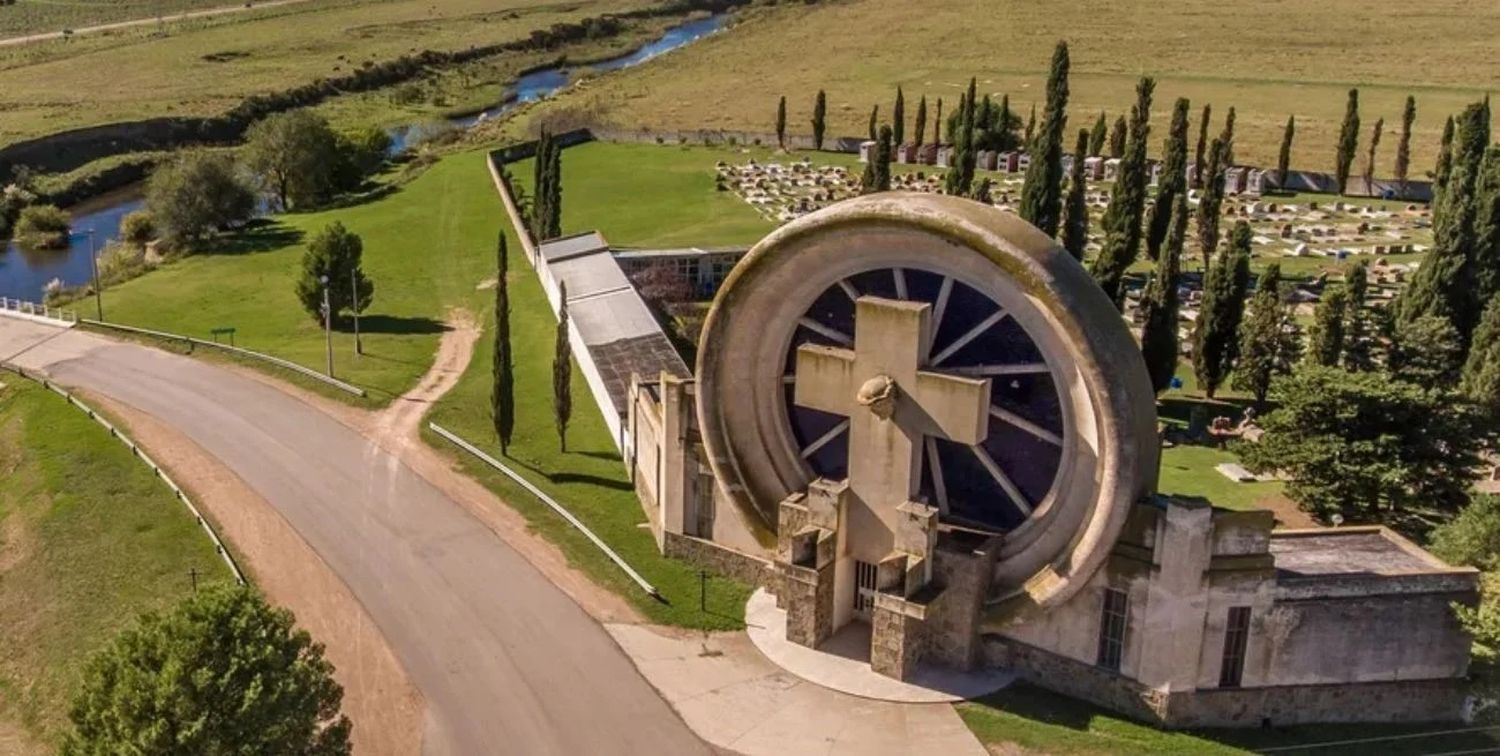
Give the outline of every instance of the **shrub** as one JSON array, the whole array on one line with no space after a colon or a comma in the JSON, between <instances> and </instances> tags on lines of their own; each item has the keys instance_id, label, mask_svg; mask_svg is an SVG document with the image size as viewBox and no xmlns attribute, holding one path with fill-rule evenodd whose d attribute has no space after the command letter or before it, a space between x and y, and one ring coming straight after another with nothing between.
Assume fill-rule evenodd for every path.
<instances>
[{"instance_id":1,"label":"shrub","mask_svg":"<svg viewBox=\"0 0 1500 756\"><path fill-rule=\"evenodd\" d=\"M67 247L69 231L69 216L54 205L32 205L21 210L15 229L16 240L27 246L43 249L60 249Z\"/></svg>"},{"instance_id":2,"label":"shrub","mask_svg":"<svg viewBox=\"0 0 1500 756\"><path fill-rule=\"evenodd\" d=\"M147 184L147 207L160 238L170 246L178 246L202 240L217 230L249 218L255 209L255 195L237 177L234 164L228 155L201 150L182 152L177 158L157 167Z\"/></svg>"},{"instance_id":3,"label":"shrub","mask_svg":"<svg viewBox=\"0 0 1500 756\"><path fill-rule=\"evenodd\" d=\"M143 210L137 210L126 215L122 218L120 228L121 238L129 243L137 245L144 245L156 236L155 224L150 212Z\"/></svg>"}]
</instances>

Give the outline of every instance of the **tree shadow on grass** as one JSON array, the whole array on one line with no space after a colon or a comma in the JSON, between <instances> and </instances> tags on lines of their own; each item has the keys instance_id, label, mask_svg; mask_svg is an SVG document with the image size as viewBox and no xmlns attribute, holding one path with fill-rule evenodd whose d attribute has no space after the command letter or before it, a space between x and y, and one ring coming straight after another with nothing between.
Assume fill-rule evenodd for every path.
<instances>
[{"instance_id":1,"label":"tree shadow on grass","mask_svg":"<svg viewBox=\"0 0 1500 756\"><path fill-rule=\"evenodd\" d=\"M383 315L362 315L358 321L361 334L423 335L438 334L452 330L448 325L440 321L425 317L406 317ZM353 333L353 318L344 317L335 321L335 330L342 333Z\"/></svg>"},{"instance_id":2,"label":"tree shadow on grass","mask_svg":"<svg viewBox=\"0 0 1500 756\"><path fill-rule=\"evenodd\" d=\"M300 243L304 236L303 231L278 221L267 219L256 219L249 222L237 232L216 238L198 250L196 254L217 255L237 255L267 252Z\"/></svg>"},{"instance_id":3,"label":"tree shadow on grass","mask_svg":"<svg viewBox=\"0 0 1500 756\"><path fill-rule=\"evenodd\" d=\"M582 473L562 472L547 472L523 460L506 456L501 460L509 465L523 468L536 476L542 477L554 484L580 483L598 486L614 490L629 491L635 491L634 486L630 482ZM567 452L571 454L580 452Z\"/></svg>"}]
</instances>

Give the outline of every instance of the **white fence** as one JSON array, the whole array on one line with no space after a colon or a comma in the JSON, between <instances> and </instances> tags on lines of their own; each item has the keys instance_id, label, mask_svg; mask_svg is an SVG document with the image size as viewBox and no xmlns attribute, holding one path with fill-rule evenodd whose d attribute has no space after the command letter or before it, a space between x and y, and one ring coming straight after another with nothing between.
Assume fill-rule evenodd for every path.
<instances>
[{"instance_id":1,"label":"white fence","mask_svg":"<svg viewBox=\"0 0 1500 756\"><path fill-rule=\"evenodd\" d=\"M212 526L187 494L170 476L166 471L127 435L89 406L60 387L43 377L29 373L19 367L0 362L0 369L7 370L27 379L35 381L62 397L107 430L113 436L119 440L159 478L170 488L178 500L182 502L206 533L237 582L243 586L246 581L239 567Z\"/></svg>"},{"instance_id":2,"label":"white fence","mask_svg":"<svg viewBox=\"0 0 1500 756\"><path fill-rule=\"evenodd\" d=\"M0 297L0 315L30 321L70 328L78 323L79 319L75 312L11 298Z\"/></svg>"}]
</instances>

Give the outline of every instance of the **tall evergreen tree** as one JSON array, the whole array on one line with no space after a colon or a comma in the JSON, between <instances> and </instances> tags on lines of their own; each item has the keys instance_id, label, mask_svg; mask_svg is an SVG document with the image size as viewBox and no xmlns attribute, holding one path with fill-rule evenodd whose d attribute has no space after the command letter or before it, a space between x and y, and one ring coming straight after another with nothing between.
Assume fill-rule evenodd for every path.
<instances>
[{"instance_id":1,"label":"tall evergreen tree","mask_svg":"<svg viewBox=\"0 0 1500 756\"><path fill-rule=\"evenodd\" d=\"M550 184L551 180L550 172L552 164L550 157L551 149L551 134L545 127L540 133L537 141L533 160L534 166L533 194L530 217L530 229L533 239L539 243L547 238L550 215L549 205L551 198Z\"/></svg>"},{"instance_id":2,"label":"tall evergreen tree","mask_svg":"<svg viewBox=\"0 0 1500 756\"><path fill-rule=\"evenodd\" d=\"M1193 178L1193 188L1200 188L1204 186L1204 174L1206 167L1207 149L1209 145L1208 138L1209 127L1211 120L1211 105L1205 103L1200 117L1198 137L1195 150Z\"/></svg>"},{"instance_id":3,"label":"tall evergreen tree","mask_svg":"<svg viewBox=\"0 0 1500 756\"><path fill-rule=\"evenodd\" d=\"M1440 142L1440 149L1434 171L1433 192L1433 205L1441 203L1441 196L1446 187L1451 172L1452 160L1452 144L1455 136L1456 126L1454 117L1450 116L1446 119Z\"/></svg>"},{"instance_id":4,"label":"tall evergreen tree","mask_svg":"<svg viewBox=\"0 0 1500 756\"><path fill-rule=\"evenodd\" d=\"M1119 115L1110 133L1109 148L1111 158L1123 159L1127 147L1129 123L1124 115Z\"/></svg>"},{"instance_id":5,"label":"tall evergreen tree","mask_svg":"<svg viewBox=\"0 0 1500 756\"><path fill-rule=\"evenodd\" d=\"M513 435L515 420L513 356L510 327L510 312L508 292L508 254L506 238L503 231L499 234L497 253L497 269L495 311L495 325L496 331L492 370L492 419L502 455L507 454Z\"/></svg>"},{"instance_id":6,"label":"tall evergreen tree","mask_svg":"<svg viewBox=\"0 0 1500 756\"><path fill-rule=\"evenodd\" d=\"M1137 258L1142 234L1142 223L1149 180L1149 167L1147 161L1150 109L1154 92L1155 80L1144 76L1137 85L1137 102L1132 108L1128 144L1113 183L1110 202L1103 219L1105 238L1102 251L1090 269L1096 281L1118 306L1123 304L1123 280L1125 273Z\"/></svg>"},{"instance_id":7,"label":"tall evergreen tree","mask_svg":"<svg viewBox=\"0 0 1500 756\"><path fill-rule=\"evenodd\" d=\"M1179 98L1175 104L1169 131L1163 147L1160 177L1156 194L1152 204L1145 237L1146 254L1150 259L1155 260L1168 233L1176 203L1176 195L1186 191L1187 143L1190 117L1189 113L1190 103L1186 98Z\"/></svg>"},{"instance_id":8,"label":"tall evergreen tree","mask_svg":"<svg viewBox=\"0 0 1500 756\"><path fill-rule=\"evenodd\" d=\"M1494 413L1500 413L1500 299L1494 299L1486 307L1479 325L1475 331L1468 357L1462 370L1460 389L1467 398Z\"/></svg>"},{"instance_id":9,"label":"tall evergreen tree","mask_svg":"<svg viewBox=\"0 0 1500 756\"><path fill-rule=\"evenodd\" d=\"M1436 315L1426 315L1410 321L1397 323L1387 355L1387 368L1393 378L1426 388L1452 388L1458 383L1465 362L1464 347L1459 333L1447 317Z\"/></svg>"},{"instance_id":10,"label":"tall evergreen tree","mask_svg":"<svg viewBox=\"0 0 1500 756\"><path fill-rule=\"evenodd\" d=\"M1314 311L1313 323L1311 327L1306 358L1309 363L1325 367L1338 367L1343 359L1346 341L1345 334L1346 313L1348 309L1348 291L1343 285L1333 284L1326 287L1319 302Z\"/></svg>"},{"instance_id":11,"label":"tall evergreen tree","mask_svg":"<svg viewBox=\"0 0 1500 756\"><path fill-rule=\"evenodd\" d=\"M1029 118L1025 126L1024 139L1027 149L1031 149L1037 123L1036 112L1036 106L1034 101L1031 106ZM1053 66L1057 64L1056 57L1054 57ZM1049 95L1051 90L1049 85Z\"/></svg>"},{"instance_id":12,"label":"tall evergreen tree","mask_svg":"<svg viewBox=\"0 0 1500 756\"><path fill-rule=\"evenodd\" d=\"M778 145L781 149L785 149L786 145L786 133L787 121L786 98L783 94L779 100L776 118L776 133L778 141Z\"/></svg>"},{"instance_id":13,"label":"tall evergreen tree","mask_svg":"<svg viewBox=\"0 0 1500 756\"><path fill-rule=\"evenodd\" d=\"M943 144L943 134L941 128L943 121L943 102L942 98L938 98L936 103L935 112L932 124L932 130L934 143L939 145Z\"/></svg>"},{"instance_id":14,"label":"tall evergreen tree","mask_svg":"<svg viewBox=\"0 0 1500 756\"><path fill-rule=\"evenodd\" d=\"M1222 161L1226 169L1235 165L1235 158L1233 149L1236 120L1236 109L1231 106L1227 112L1224 125L1219 138L1224 143L1224 155Z\"/></svg>"},{"instance_id":15,"label":"tall evergreen tree","mask_svg":"<svg viewBox=\"0 0 1500 756\"><path fill-rule=\"evenodd\" d=\"M893 123L893 129L892 133L893 143L898 146L904 143L905 131L905 107L904 92L902 88L898 86L892 117Z\"/></svg>"},{"instance_id":16,"label":"tall evergreen tree","mask_svg":"<svg viewBox=\"0 0 1500 756\"><path fill-rule=\"evenodd\" d=\"M1368 292L1368 263L1363 260L1357 260L1347 266L1344 274L1347 297L1344 319L1344 345L1343 364L1345 369L1356 372L1374 370L1374 353L1375 342L1370 313L1366 307Z\"/></svg>"},{"instance_id":17,"label":"tall evergreen tree","mask_svg":"<svg viewBox=\"0 0 1500 756\"><path fill-rule=\"evenodd\" d=\"M1224 196L1224 177L1227 167L1223 162L1223 145L1216 138L1210 148L1208 162L1204 172L1204 187L1197 210L1196 218L1199 244L1206 271L1218 245L1222 204Z\"/></svg>"},{"instance_id":18,"label":"tall evergreen tree","mask_svg":"<svg viewBox=\"0 0 1500 756\"><path fill-rule=\"evenodd\" d=\"M889 191L891 187L891 166L893 155L893 128L888 125L882 125L879 129L876 147L871 160L867 165L865 176L862 182L863 193L869 193Z\"/></svg>"},{"instance_id":19,"label":"tall evergreen tree","mask_svg":"<svg viewBox=\"0 0 1500 756\"><path fill-rule=\"evenodd\" d=\"M917 147L921 147L925 142L927 112L927 102L924 94L919 99L914 122L914 143Z\"/></svg>"},{"instance_id":20,"label":"tall evergreen tree","mask_svg":"<svg viewBox=\"0 0 1500 756\"><path fill-rule=\"evenodd\" d=\"M1077 140L1069 180L1068 189L1064 205L1064 219L1060 240L1063 247L1079 261L1083 260L1087 244L1087 238L1090 219L1086 196L1087 182L1085 171L1084 158L1089 142L1089 132L1080 129Z\"/></svg>"},{"instance_id":21,"label":"tall evergreen tree","mask_svg":"<svg viewBox=\"0 0 1500 756\"><path fill-rule=\"evenodd\" d=\"M1091 139L1088 151L1088 157L1100 157L1104 151L1108 137L1108 126L1105 113L1102 109L1090 134Z\"/></svg>"},{"instance_id":22,"label":"tall evergreen tree","mask_svg":"<svg viewBox=\"0 0 1500 756\"><path fill-rule=\"evenodd\" d=\"M1179 341L1178 324L1180 305L1178 291L1181 256L1185 242L1189 211L1185 192L1178 192L1174 199L1170 229L1165 245L1158 256L1153 274L1142 295L1141 306L1142 329L1141 347L1154 390L1158 395L1168 388L1176 371L1179 355Z\"/></svg>"},{"instance_id":23,"label":"tall evergreen tree","mask_svg":"<svg viewBox=\"0 0 1500 756\"><path fill-rule=\"evenodd\" d=\"M1290 166L1291 150L1295 132L1295 117L1289 115L1284 131L1279 154L1277 173L1277 187L1286 190Z\"/></svg>"},{"instance_id":24,"label":"tall evergreen tree","mask_svg":"<svg viewBox=\"0 0 1500 756\"><path fill-rule=\"evenodd\" d=\"M1378 146L1382 138L1384 125L1383 118L1378 118L1372 128L1370 141L1367 150L1367 158L1363 175L1363 179L1367 194L1373 194L1373 184Z\"/></svg>"},{"instance_id":25,"label":"tall evergreen tree","mask_svg":"<svg viewBox=\"0 0 1500 756\"><path fill-rule=\"evenodd\" d=\"M957 118L954 129L954 154L951 167L945 176L945 192L954 196L968 196L971 191L974 174L977 164L977 157L974 142L977 107L976 96L977 80L972 77L967 94L961 102L960 107L954 114Z\"/></svg>"},{"instance_id":26,"label":"tall evergreen tree","mask_svg":"<svg viewBox=\"0 0 1500 756\"><path fill-rule=\"evenodd\" d=\"M561 159L562 153L562 145L554 138L550 139L549 170L549 190L550 196L548 205L549 213L547 220L547 228L548 238L555 238L562 235L562 210L563 180Z\"/></svg>"},{"instance_id":27,"label":"tall evergreen tree","mask_svg":"<svg viewBox=\"0 0 1500 756\"><path fill-rule=\"evenodd\" d=\"M1347 183L1354 160L1358 144L1358 134L1360 121L1357 89L1350 89L1344 117L1337 146L1335 166L1335 180L1338 193L1342 194L1346 193Z\"/></svg>"},{"instance_id":28,"label":"tall evergreen tree","mask_svg":"<svg viewBox=\"0 0 1500 756\"><path fill-rule=\"evenodd\" d=\"M1296 344L1293 318L1282 296L1279 264L1271 263L1258 279L1256 291L1250 302L1250 310L1241 327L1239 357L1234 376L1234 387L1251 392L1258 407L1263 407L1272 382L1276 376L1290 374L1295 357Z\"/></svg>"},{"instance_id":29,"label":"tall evergreen tree","mask_svg":"<svg viewBox=\"0 0 1500 756\"><path fill-rule=\"evenodd\" d=\"M1066 125L1066 108L1069 95L1069 77L1070 59L1067 43L1059 41L1055 49L1048 78L1044 116L1039 133L1027 135L1026 146L1031 158L1023 186L1019 210L1020 216L1050 237L1057 236L1061 217L1062 152Z\"/></svg>"},{"instance_id":30,"label":"tall evergreen tree","mask_svg":"<svg viewBox=\"0 0 1500 756\"><path fill-rule=\"evenodd\" d=\"M1403 199L1407 197L1410 162L1410 143L1413 125L1416 115L1416 104L1414 96L1408 96L1405 102L1395 160L1394 173L1400 195Z\"/></svg>"},{"instance_id":31,"label":"tall evergreen tree","mask_svg":"<svg viewBox=\"0 0 1500 756\"><path fill-rule=\"evenodd\" d=\"M1476 246L1470 258L1474 276L1475 299L1479 303L1486 303L1500 296L1500 145L1492 145L1486 149L1481 168L1481 178L1476 188Z\"/></svg>"},{"instance_id":32,"label":"tall evergreen tree","mask_svg":"<svg viewBox=\"0 0 1500 756\"><path fill-rule=\"evenodd\" d=\"M826 112L827 108L826 93L820 89L816 96L811 123L813 134L815 151L823 149L826 126Z\"/></svg>"},{"instance_id":33,"label":"tall evergreen tree","mask_svg":"<svg viewBox=\"0 0 1500 756\"><path fill-rule=\"evenodd\" d=\"M1240 220L1232 231L1229 243L1222 248L1205 277L1202 306L1195 324L1193 359L1198 385L1203 388L1207 397L1212 398L1233 369L1238 356L1238 333L1245 306L1245 294L1248 287L1251 231L1247 223Z\"/></svg>"},{"instance_id":34,"label":"tall evergreen tree","mask_svg":"<svg viewBox=\"0 0 1500 756\"><path fill-rule=\"evenodd\" d=\"M571 390L571 345L569 339L569 318L566 282L559 282L559 300L558 323L555 334L555 350L553 366L553 387L554 421L559 440L560 450L565 453L567 449L567 428L571 418L572 403Z\"/></svg>"},{"instance_id":35,"label":"tall evergreen tree","mask_svg":"<svg viewBox=\"0 0 1500 756\"><path fill-rule=\"evenodd\" d=\"M869 141L876 141L878 136L877 126L878 118L878 103L873 107L869 117L868 128Z\"/></svg>"}]
</instances>

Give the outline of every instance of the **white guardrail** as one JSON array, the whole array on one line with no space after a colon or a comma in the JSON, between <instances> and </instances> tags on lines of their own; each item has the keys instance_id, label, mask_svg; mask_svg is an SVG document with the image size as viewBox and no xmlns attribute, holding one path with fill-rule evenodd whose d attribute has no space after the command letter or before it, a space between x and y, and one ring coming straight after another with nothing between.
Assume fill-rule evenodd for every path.
<instances>
[{"instance_id":1,"label":"white guardrail","mask_svg":"<svg viewBox=\"0 0 1500 756\"><path fill-rule=\"evenodd\" d=\"M212 526L184 490L175 482L165 470L126 434L89 406L64 389L41 376L29 373L19 367L0 362L0 369L15 373L23 378L34 381L57 394L102 426L114 437L119 440L159 478L170 488L178 500L182 502L206 533L220 556L239 584L244 585L246 581L239 567Z\"/></svg>"},{"instance_id":2,"label":"white guardrail","mask_svg":"<svg viewBox=\"0 0 1500 756\"><path fill-rule=\"evenodd\" d=\"M188 343L190 347L199 346L217 349L230 353L266 362L329 385L351 394L362 397L366 396L365 390L302 365L274 356L235 346L178 334L89 319L78 320L86 326L115 330L167 340Z\"/></svg>"},{"instance_id":3,"label":"white guardrail","mask_svg":"<svg viewBox=\"0 0 1500 756\"><path fill-rule=\"evenodd\" d=\"M79 322L78 316L73 312L17 299L4 297L0 297L0 315L65 327L72 327Z\"/></svg>"},{"instance_id":4,"label":"white guardrail","mask_svg":"<svg viewBox=\"0 0 1500 756\"><path fill-rule=\"evenodd\" d=\"M637 584L650 595L661 600L665 599L654 586L647 581L575 516L554 499L513 470L496 459L450 431L430 421L428 426L434 432L499 471L531 493L582 533Z\"/></svg>"}]
</instances>

